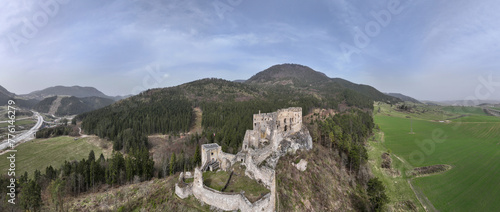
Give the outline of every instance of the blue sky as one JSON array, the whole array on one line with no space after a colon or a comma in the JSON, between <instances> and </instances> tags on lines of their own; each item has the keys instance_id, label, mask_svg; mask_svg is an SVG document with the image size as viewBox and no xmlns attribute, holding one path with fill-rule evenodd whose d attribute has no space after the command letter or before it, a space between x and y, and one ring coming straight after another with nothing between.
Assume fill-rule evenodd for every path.
<instances>
[{"instance_id":1,"label":"blue sky","mask_svg":"<svg viewBox=\"0 0 500 212\"><path fill-rule=\"evenodd\" d=\"M500 99L500 85L484 85L484 81L500 82L500 12L500 1L494 0L471 1L463 0L432 0L410 1L406 0L372 1L325 0L308 1L214 0L144 0L98 1L56 0L16 1L0 0L0 84L13 92L21 94L57 85L70 85L93 86L109 95L120 95L134 93L148 88L172 86L202 78L215 77L231 80L245 79L275 64L294 63L306 65L331 77L339 77L358 83L371 85L384 92L400 92L419 99L432 100L453 100L471 97Z\"/></svg>"}]
</instances>

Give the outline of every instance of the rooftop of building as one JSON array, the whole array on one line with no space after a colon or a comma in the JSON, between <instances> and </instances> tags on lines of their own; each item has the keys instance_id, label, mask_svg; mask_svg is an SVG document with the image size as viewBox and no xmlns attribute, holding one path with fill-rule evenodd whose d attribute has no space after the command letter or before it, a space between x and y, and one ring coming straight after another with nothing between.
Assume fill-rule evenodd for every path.
<instances>
[{"instance_id":1,"label":"rooftop of building","mask_svg":"<svg viewBox=\"0 0 500 212\"><path fill-rule=\"evenodd\" d=\"M204 149L215 149L219 147L220 146L216 143L212 143L208 144L203 144L202 147Z\"/></svg>"}]
</instances>

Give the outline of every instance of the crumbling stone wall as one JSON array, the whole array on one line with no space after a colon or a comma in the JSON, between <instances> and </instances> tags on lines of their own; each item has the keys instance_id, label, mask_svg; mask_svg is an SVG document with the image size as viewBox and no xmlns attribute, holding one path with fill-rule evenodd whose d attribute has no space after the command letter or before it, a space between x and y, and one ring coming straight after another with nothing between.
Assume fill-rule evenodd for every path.
<instances>
[{"instance_id":1,"label":"crumbling stone wall","mask_svg":"<svg viewBox=\"0 0 500 212\"><path fill-rule=\"evenodd\" d=\"M290 107L292 108L281 109L275 112L271 113L261 113L253 115L253 130L247 130L244 138L242 150L246 151L250 148L259 148L270 144L276 147L276 140L278 143L280 139L275 137L279 135L282 137L295 133L301 130L302 126L302 108L298 107Z\"/></svg>"},{"instance_id":2,"label":"crumbling stone wall","mask_svg":"<svg viewBox=\"0 0 500 212\"><path fill-rule=\"evenodd\" d=\"M182 199L184 199L190 196L191 195L193 195L193 190L192 188L193 184L189 184L183 187L180 187L178 182L177 184L176 182L175 187L175 194L181 198Z\"/></svg>"},{"instance_id":3,"label":"crumbling stone wall","mask_svg":"<svg viewBox=\"0 0 500 212\"><path fill-rule=\"evenodd\" d=\"M197 199L220 209L227 211L241 210L242 211L274 211L274 204L271 204L271 194L266 195L255 203L251 203L243 194L230 194L217 191L213 189L207 187L203 185L202 173L197 167L195 170L195 178L192 189L192 193Z\"/></svg>"}]
</instances>

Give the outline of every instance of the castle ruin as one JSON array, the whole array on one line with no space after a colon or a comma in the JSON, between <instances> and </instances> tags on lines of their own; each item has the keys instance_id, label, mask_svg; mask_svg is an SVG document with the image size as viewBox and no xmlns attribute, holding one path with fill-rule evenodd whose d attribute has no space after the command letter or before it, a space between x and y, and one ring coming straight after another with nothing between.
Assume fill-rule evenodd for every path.
<instances>
[{"instance_id":1,"label":"castle ruin","mask_svg":"<svg viewBox=\"0 0 500 212\"><path fill-rule=\"evenodd\" d=\"M195 196L198 200L223 210L260 211L275 211L276 193L275 168L280 157L288 153L295 153L298 149L308 150L312 149L312 139L306 127L302 125L302 108L298 107L292 107L269 113L259 113L253 115L253 129L246 131L243 142L241 151L235 155L223 152L218 144L215 143L202 145L201 151L202 157L202 168L195 168L194 178L194 182L188 185L182 187L176 184L175 191L180 198L185 198L191 195ZM202 172L207 170L214 171L219 168L227 172L237 161L246 167L245 175L261 183L270 190L270 194L266 195L255 203L251 203L243 194L229 194L214 190L203 185ZM184 176L182 173L180 179Z\"/></svg>"}]
</instances>

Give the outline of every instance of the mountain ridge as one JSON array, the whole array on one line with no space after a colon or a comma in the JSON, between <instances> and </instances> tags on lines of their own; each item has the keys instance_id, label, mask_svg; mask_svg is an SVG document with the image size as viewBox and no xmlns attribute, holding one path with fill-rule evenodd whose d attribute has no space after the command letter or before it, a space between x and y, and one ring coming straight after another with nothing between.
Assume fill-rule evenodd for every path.
<instances>
[{"instance_id":1,"label":"mountain ridge","mask_svg":"<svg viewBox=\"0 0 500 212\"><path fill-rule=\"evenodd\" d=\"M387 95L381 92L375 88L369 85L357 84L341 78L331 78L326 75L307 66L296 64L292 64L284 63L286 64L275 65L256 74L243 83L256 85L254 84L265 86L274 86L279 85L290 86L305 89L327 90L337 92L341 90L349 89L376 101L393 102L398 102L398 99Z\"/></svg>"},{"instance_id":2,"label":"mountain ridge","mask_svg":"<svg viewBox=\"0 0 500 212\"><path fill-rule=\"evenodd\" d=\"M72 96L52 96L44 99L33 106L33 109L39 112L46 113L52 112L54 116L55 115L61 116L68 115L74 115L87 112L105 107L113 103L114 100L107 98L91 96L93 97L84 97L80 98ZM55 106L55 101L59 98L57 106Z\"/></svg>"},{"instance_id":3,"label":"mountain ridge","mask_svg":"<svg viewBox=\"0 0 500 212\"><path fill-rule=\"evenodd\" d=\"M84 87L75 85L76 86L65 86L57 85L59 86L54 86L50 87L40 90L34 91L28 94L22 95L23 96L30 98L43 99L47 97L54 96L60 96L64 95L78 97L78 98L85 97L89 97L93 96L107 98L111 98L97 89L93 87L85 86Z\"/></svg>"},{"instance_id":4,"label":"mountain ridge","mask_svg":"<svg viewBox=\"0 0 500 212\"><path fill-rule=\"evenodd\" d=\"M400 99L404 101L408 101L413 103L422 104L423 104L422 102L416 99L409 96L404 95L400 93L384 93L387 95L395 97Z\"/></svg>"}]
</instances>

